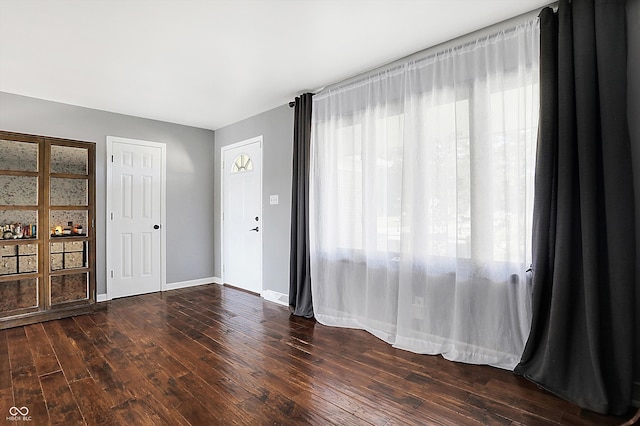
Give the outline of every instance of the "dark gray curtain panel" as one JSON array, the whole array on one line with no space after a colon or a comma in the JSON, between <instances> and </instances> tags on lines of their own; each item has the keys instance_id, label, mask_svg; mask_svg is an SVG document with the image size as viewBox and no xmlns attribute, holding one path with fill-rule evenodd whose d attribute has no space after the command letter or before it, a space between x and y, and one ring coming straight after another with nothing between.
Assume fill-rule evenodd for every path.
<instances>
[{"instance_id":1,"label":"dark gray curtain panel","mask_svg":"<svg viewBox=\"0 0 640 426\"><path fill-rule=\"evenodd\" d=\"M540 67L541 97L535 189L533 242L533 321L530 335L520 363L514 370L550 391L585 408L602 413L621 415L630 409L634 358L634 343L640 331L634 329L636 310L634 195L627 113L625 0L577 0L560 2L557 13L547 7L540 14L541 47Z\"/></svg>"},{"instance_id":2,"label":"dark gray curtain panel","mask_svg":"<svg viewBox=\"0 0 640 426\"><path fill-rule=\"evenodd\" d=\"M309 240L309 181L312 98L313 94L306 93L295 99L293 152L291 227L290 268L289 303L290 311L295 315L309 318L313 317L313 310L311 288Z\"/></svg>"}]
</instances>

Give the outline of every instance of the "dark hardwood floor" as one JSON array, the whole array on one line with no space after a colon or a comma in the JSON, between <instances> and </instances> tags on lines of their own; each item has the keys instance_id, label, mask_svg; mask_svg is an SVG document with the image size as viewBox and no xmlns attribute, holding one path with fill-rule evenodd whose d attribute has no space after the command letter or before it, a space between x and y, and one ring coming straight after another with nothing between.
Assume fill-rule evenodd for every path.
<instances>
[{"instance_id":1,"label":"dark hardwood floor","mask_svg":"<svg viewBox=\"0 0 640 426\"><path fill-rule=\"evenodd\" d=\"M0 331L0 422L10 417L11 407L28 407L28 420L5 420L11 425L80 424L136 425L295 424L386 425L397 424L518 424L533 425L556 424L603 425L621 424L625 418L603 416L585 411L541 390L529 382L500 369L449 362L438 356L418 355L393 348L363 331L328 327L289 315L287 308L233 288L210 285L108 301L104 310L92 314Z\"/></svg>"}]
</instances>

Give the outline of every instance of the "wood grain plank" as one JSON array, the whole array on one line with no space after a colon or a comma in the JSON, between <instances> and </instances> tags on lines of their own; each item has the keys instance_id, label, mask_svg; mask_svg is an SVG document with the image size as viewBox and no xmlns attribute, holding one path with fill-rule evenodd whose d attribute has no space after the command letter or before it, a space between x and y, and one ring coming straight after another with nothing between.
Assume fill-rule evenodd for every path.
<instances>
[{"instance_id":1,"label":"wood grain plank","mask_svg":"<svg viewBox=\"0 0 640 426\"><path fill-rule=\"evenodd\" d=\"M118 348L114 348L100 329L92 320L91 316L79 316L74 318L74 320L92 342L99 355L90 355L89 368L92 377L104 392L105 398L108 400L111 407L123 404L133 396L126 388L117 376L112 365L116 365L120 362L125 365L128 365L125 355Z\"/></svg>"},{"instance_id":2,"label":"wood grain plank","mask_svg":"<svg viewBox=\"0 0 640 426\"><path fill-rule=\"evenodd\" d=\"M53 424L63 424L67 425L78 424L86 424L63 372L58 371L42 377L41 376L40 381L47 405L49 417Z\"/></svg>"},{"instance_id":3,"label":"wood grain plank","mask_svg":"<svg viewBox=\"0 0 640 426\"><path fill-rule=\"evenodd\" d=\"M29 345L24 327L19 327L15 328L9 329L5 331L8 360L6 367L9 367L10 373L14 373L19 371L24 368L28 368L35 367L32 355L28 349Z\"/></svg>"},{"instance_id":4,"label":"wood grain plank","mask_svg":"<svg viewBox=\"0 0 640 426\"><path fill-rule=\"evenodd\" d=\"M133 422L132 424L147 424L148 419L153 418L160 424L181 425L190 423L175 408L173 396L171 389L159 388L152 378L146 378L135 366L131 366L124 370L118 370L116 374L134 396L123 403L113 407L113 409L117 417Z\"/></svg>"},{"instance_id":5,"label":"wood grain plank","mask_svg":"<svg viewBox=\"0 0 640 426\"><path fill-rule=\"evenodd\" d=\"M150 404L152 398L149 397L141 399L130 399L112 408L114 416L118 420L116 424L126 425L147 426L151 426L164 425L168 426L176 424L186 424L184 423L175 423L163 416L158 411L154 404Z\"/></svg>"},{"instance_id":6,"label":"wood grain plank","mask_svg":"<svg viewBox=\"0 0 640 426\"><path fill-rule=\"evenodd\" d=\"M69 383L69 385L82 415L87 424L92 425L111 425L116 424L116 417L111 409L111 406L105 396L104 390L100 388L92 378L86 378Z\"/></svg>"},{"instance_id":7,"label":"wood grain plank","mask_svg":"<svg viewBox=\"0 0 640 426\"><path fill-rule=\"evenodd\" d=\"M374 425L379 424L385 424L390 420L380 416L363 416L361 412L352 412L348 409L352 407L342 408L342 403L335 404L327 399L319 397L316 392L308 391L303 391L292 396L291 399L299 409L303 409L309 413L316 412L321 419L326 419L332 423L340 425L358 425L366 422ZM342 401L341 398L338 402Z\"/></svg>"},{"instance_id":8,"label":"wood grain plank","mask_svg":"<svg viewBox=\"0 0 640 426\"><path fill-rule=\"evenodd\" d=\"M5 382L5 387L0 389L0 415L7 416L9 415L9 411L11 407L15 406L13 395L13 388L10 386L6 386ZM11 380L9 377L8 383L11 384Z\"/></svg>"},{"instance_id":9,"label":"wood grain plank","mask_svg":"<svg viewBox=\"0 0 640 426\"><path fill-rule=\"evenodd\" d=\"M90 374L80 352L79 352L76 343L67 337L62 328L61 324L63 320L42 323L44 328L66 377L69 382L85 378L90 377Z\"/></svg>"},{"instance_id":10,"label":"wood grain plank","mask_svg":"<svg viewBox=\"0 0 640 426\"><path fill-rule=\"evenodd\" d=\"M30 325L25 327L25 330L38 375L42 376L48 374L61 370L59 363L54 350L42 326L41 323Z\"/></svg>"},{"instance_id":11,"label":"wood grain plank","mask_svg":"<svg viewBox=\"0 0 640 426\"><path fill-rule=\"evenodd\" d=\"M12 391L11 376L11 370L9 358L8 345L7 339L6 330L0 330L0 391L6 391L7 389ZM0 413L1 415L4 411Z\"/></svg>"},{"instance_id":12,"label":"wood grain plank","mask_svg":"<svg viewBox=\"0 0 640 426\"><path fill-rule=\"evenodd\" d=\"M9 361L9 345L7 341L7 334L6 330L0 330L0 419L4 416L8 416L9 409L15 405L15 401L13 399L13 384L11 378L11 364Z\"/></svg>"},{"instance_id":13,"label":"wood grain plank","mask_svg":"<svg viewBox=\"0 0 640 426\"><path fill-rule=\"evenodd\" d=\"M27 407L33 420L45 424L49 421L49 416L35 366L28 345L28 340L23 326L11 329L7 329L6 333L11 380L13 391L13 399L15 407Z\"/></svg>"}]
</instances>

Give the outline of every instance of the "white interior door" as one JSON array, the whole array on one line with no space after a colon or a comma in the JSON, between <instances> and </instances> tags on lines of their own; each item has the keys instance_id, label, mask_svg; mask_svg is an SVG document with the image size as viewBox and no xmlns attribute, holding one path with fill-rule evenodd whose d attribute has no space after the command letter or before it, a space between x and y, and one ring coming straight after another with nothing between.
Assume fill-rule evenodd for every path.
<instances>
[{"instance_id":1,"label":"white interior door","mask_svg":"<svg viewBox=\"0 0 640 426\"><path fill-rule=\"evenodd\" d=\"M164 169L164 145L124 139L112 139L111 146L110 216L110 243L108 249L110 262L108 297L113 298L162 291L164 273L162 260L164 233L163 227Z\"/></svg>"},{"instance_id":2,"label":"white interior door","mask_svg":"<svg viewBox=\"0 0 640 426\"><path fill-rule=\"evenodd\" d=\"M223 280L227 284L261 294L262 288L262 153L262 138L258 137L223 149Z\"/></svg>"}]
</instances>

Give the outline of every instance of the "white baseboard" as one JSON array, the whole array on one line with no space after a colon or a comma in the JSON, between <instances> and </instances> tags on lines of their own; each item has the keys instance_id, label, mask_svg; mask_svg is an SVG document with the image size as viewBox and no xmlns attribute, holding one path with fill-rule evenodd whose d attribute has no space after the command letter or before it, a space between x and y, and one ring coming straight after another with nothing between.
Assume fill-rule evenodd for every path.
<instances>
[{"instance_id":1,"label":"white baseboard","mask_svg":"<svg viewBox=\"0 0 640 426\"><path fill-rule=\"evenodd\" d=\"M201 285L210 284L222 284L222 280L217 277L211 277L207 278L171 283L166 285L162 291L167 291L177 289L184 288ZM102 294L97 294L97 302L102 302L110 300L107 293Z\"/></svg>"},{"instance_id":2,"label":"white baseboard","mask_svg":"<svg viewBox=\"0 0 640 426\"><path fill-rule=\"evenodd\" d=\"M271 290L263 290L261 296L266 300L285 306L289 306L288 299L288 295Z\"/></svg>"},{"instance_id":3,"label":"white baseboard","mask_svg":"<svg viewBox=\"0 0 640 426\"><path fill-rule=\"evenodd\" d=\"M193 280L178 282L166 284L163 291L165 291L183 288L201 285L208 284L216 283L216 277L209 277L205 278Z\"/></svg>"}]
</instances>

